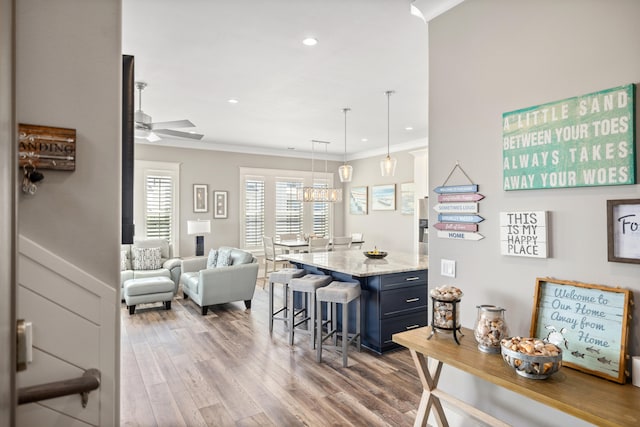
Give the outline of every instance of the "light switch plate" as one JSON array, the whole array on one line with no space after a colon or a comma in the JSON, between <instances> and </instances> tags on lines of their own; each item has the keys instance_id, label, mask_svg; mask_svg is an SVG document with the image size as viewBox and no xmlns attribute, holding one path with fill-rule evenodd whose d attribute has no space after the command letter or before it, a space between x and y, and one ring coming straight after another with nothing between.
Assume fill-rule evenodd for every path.
<instances>
[{"instance_id":1,"label":"light switch plate","mask_svg":"<svg viewBox=\"0 0 640 427\"><path fill-rule=\"evenodd\" d=\"M441 259L441 274L442 276L455 278L456 276L456 261L454 260Z\"/></svg>"}]
</instances>

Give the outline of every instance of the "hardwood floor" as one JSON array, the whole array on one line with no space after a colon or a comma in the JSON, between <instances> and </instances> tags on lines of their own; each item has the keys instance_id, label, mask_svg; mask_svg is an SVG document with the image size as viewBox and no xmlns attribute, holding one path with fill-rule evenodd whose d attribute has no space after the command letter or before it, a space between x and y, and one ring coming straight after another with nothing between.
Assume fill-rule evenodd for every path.
<instances>
[{"instance_id":1,"label":"hardwood floor","mask_svg":"<svg viewBox=\"0 0 640 427\"><path fill-rule=\"evenodd\" d=\"M121 311L121 425L133 426L412 426L421 393L420 382L408 350L404 349L380 356L363 348L361 352L349 351L349 366L343 369L341 355L331 350L323 351L323 363L317 364L306 335L296 336L295 346L289 347L282 322L275 322L272 338L268 332L268 295L259 278L251 309L247 311L242 302L220 305L211 308L206 316L201 316L199 308L190 300L183 300L181 291L174 299L171 310L165 311L160 303L137 306L135 315L131 316L123 303Z\"/></svg>"}]
</instances>

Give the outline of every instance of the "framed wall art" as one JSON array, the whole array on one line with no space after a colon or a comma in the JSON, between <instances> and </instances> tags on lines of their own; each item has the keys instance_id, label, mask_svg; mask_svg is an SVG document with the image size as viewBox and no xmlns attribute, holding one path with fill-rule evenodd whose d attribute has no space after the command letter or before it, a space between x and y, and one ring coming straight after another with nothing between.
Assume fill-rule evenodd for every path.
<instances>
[{"instance_id":1,"label":"framed wall art","mask_svg":"<svg viewBox=\"0 0 640 427\"><path fill-rule=\"evenodd\" d=\"M228 191L213 191L214 211L214 218L219 219L228 218L227 205L227 201Z\"/></svg>"},{"instance_id":2,"label":"framed wall art","mask_svg":"<svg viewBox=\"0 0 640 427\"><path fill-rule=\"evenodd\" d=\"M388 185L381 185L372 187L372 210L396 210L395 184L390 184Z\"/></svg>"},{"instance_id":3,"label":"framed wall art","mask_svg":"<svg viewBox=\"0 0 640 427\"><path fill-rule=\"evenodd\" d=\"M563 365L620 383L624 383L628 374L626 363L631 297L631 290L548 278L537 278L530 334L533 337L545 339L559 346L563 352Z\"/></svg>"},{"instance_id":4,"label":"framed wall art","mask_svg":"<svg viewBox=\"0 0 640 427\"><path fill-rule=\"evenodd\" d=\"M350 214L361 215L366 215L368 212L368 186L362 186L360 187L352 187L350 191Z\"/></svg>"},{"instance_id":5,"label":"framed wall art","mask_svg":"<svg viewBox=\"0 0 640 427\"><path fill-rule=\"evenodd\" d=\"M628 199L624 200L607 200L607 223L608 245L608 260L613 262L640 263L640 199Z\"/></svg>"},{"instance_id":6,"label":"framed wall art","mask_svg":"<svg viewBox=\"0 0 640 427\"><path fill-rule=\"evenodd\" d=\"M413 215L415 209L414 182L409 182L400 184L400 206L401 214L408 215Z\"/></svg>"},{"instance_id":7,"label":"framed wall art","mask_svg":"<svg viewBox=\"0 0 640 427\"><path fill-rule=\"evenodd\" d=\"M193 201L194 205L193 209L194 213L208 212L208 184L193 184Z\"/></svg>"}]
</instances>

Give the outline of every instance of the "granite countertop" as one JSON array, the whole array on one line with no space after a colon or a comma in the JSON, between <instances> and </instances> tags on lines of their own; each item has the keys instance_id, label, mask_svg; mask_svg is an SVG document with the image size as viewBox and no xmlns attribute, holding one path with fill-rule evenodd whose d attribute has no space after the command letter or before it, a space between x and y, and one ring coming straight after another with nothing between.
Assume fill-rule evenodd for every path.
<instances>
[{"instance_id":1,"label":"granite countertop","mask_svg":"<svg viewBox=\"0 0 640 427\"><path fill-rule=\"evenodd\" d=\"M416 253L398 252L391 252L383 259L369 259L359 250L286 254L281 255L279 257L292 261L301 263L319 268L347 274L353 276L362 277L405 272L428 269L428 256Z\"/></svg>"}]
</instances>

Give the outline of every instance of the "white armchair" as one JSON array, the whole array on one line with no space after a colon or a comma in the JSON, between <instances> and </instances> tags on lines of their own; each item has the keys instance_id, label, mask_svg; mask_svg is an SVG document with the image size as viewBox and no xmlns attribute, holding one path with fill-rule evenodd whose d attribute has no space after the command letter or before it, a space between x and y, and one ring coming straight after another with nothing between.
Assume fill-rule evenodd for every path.
<instances>
[{"instance_id":1,"label":"white armchair","mask_svg":"<svg viewBox=\"0 0 640 427\"><path fill-rule=\"evenodd\" d=\"M202 315L207 315L208 306L238 301L243 301L247 309L251 309L251 302L255 289L259 265L251 253L238 249L221 247L218 251L231 249L231 265L212 268L207 268L207 257L198 257L182 260L182 274L180 279L183 289L184 298L190 298L201 307Z\"/></svg>"}]
</instances>

